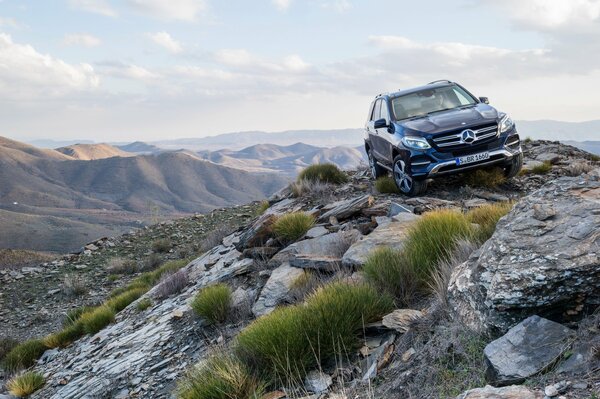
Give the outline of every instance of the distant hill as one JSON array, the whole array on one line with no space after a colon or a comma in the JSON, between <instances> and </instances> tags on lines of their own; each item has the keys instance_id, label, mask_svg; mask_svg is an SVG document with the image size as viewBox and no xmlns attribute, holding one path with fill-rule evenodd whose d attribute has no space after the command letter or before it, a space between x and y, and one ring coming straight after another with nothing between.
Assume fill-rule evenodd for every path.
<instances>
[{"instance_id":1,"label":"distant hill","mask_svg":"<svg viewBox=\"0 0 600 399\"><path fill-rule=\"evenodd\" d=\"M565 144L568 144L576 147L591 153L598 155L600 155L600 141L585 141L581 142L575 141L564 141Z\"/></svg>"},{"instance_id":2,"label":"distant hill","mask_svg":"<svg viewBox=\"0 0 600 399\"><path fill-rule=\"evenodd\" d=\"M538 120L536 121L516 121L517 129L522 137L529 136L534 139L558 140L563 142L576 141L580 142L585 141L600 139L600 120L596 120L580 122L568 122L549 120Z\"/></svg>"},{"instance_id":3,"label":"distant hill","mask_svg":"<svg viewBox=\"0 0 600 399\"><path fill-rule=\"evenodd\" d=\"M343 169L355 169L365 161L361 152L354 148L338 146L331 148L322 148L302 143L296 143L288 146L281 146L273 144L258 144L236 151L232 150L202 151L196 153L202 158L218 164L245 170L268 172L279 172L294 177L302 169L311 164L318 163L333 163Z\"/></svg>"},{"instance_id":4,"label":"distant hill","mask_svg":"<svg viewBox=\"0 0 600 399\"><path fill-rule=\"evenodd\" d=\"M116 147L103 143L98 144L76 144L58 148L55 150L76 159L81 160L91 160L109 158L118 156L119 157L125 157L134 156L135 154L130 153Z\"/></svg>"},{"instance_id":5,"label":"distant hill","mask_svg":"<svg viewBox=\"0 0 600 399\"><path fill-rule=\"evenodd\" d=\"M145 155L87 160L77 160L58 151L41 149L0 137L0 209L7 211L2 216L3 226L10 226L11 237L0 236L0 248L22 242L23 248L66 250L75 248L94 237L81 237L79 241L73 239L69 248L60 245L50 248L25 244L32 235L45 226L52 230L52 226L65 225L65 219L80 223L77 232L89 228L85 224L104 225L106 231L129 229L135 220L145 218L149 213L172 214L206 212L219 207L245 203L264 198L285 185L289 179L280 175L249 172L231 168L201 159L198 155L178 152L166 152L154 155Z\"/></svg>"},{"instance_id":6,"label":"distant hill","mask_svg":"<svg viewBox=\"0 0 600 399\"><path fill-rule=\"evenodd\" d=\"M141 141L137 141L132 143L123 145L117 145L116 147L123 151L131 153L138 153L138 154L142 153L147 154L159 152L162 151L158 147Z\"/></svg>"}]
</instances>

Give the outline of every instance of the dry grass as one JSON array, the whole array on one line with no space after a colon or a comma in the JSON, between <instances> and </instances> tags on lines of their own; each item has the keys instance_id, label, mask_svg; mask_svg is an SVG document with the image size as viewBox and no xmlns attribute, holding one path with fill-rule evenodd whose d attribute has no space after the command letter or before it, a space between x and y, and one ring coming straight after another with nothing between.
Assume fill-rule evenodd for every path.
<instances>
[{"instance_id":1,"label":"dry grass","mask_svg":"<svg viewBox=\"0 0 600 399\"><path fill-rule=\"evenodd\" d=\"M327 200L333 197L332 194L334 190L334 185L329 183L317 181L304 180L300 180L291 184L290 186L293 196L297 198L307 196L314 198L321 198Z\"/></svg>"},{"instance_id":2,"label":"dry grass","mask_svg":"<svg viewBox=\"0 0 600 399\"><path fill-rule=\"evenodd\" d=\"M163 263L162 257L159 255L155 253L154 253L150 255L144 260L142 270L144 271L153 270L155 269Z\"/></svg>"},{"instance_id":3,"label":"dry grass","mask_svg":"<svg viewBox=\"0 0 600 399\"><path fill-rule=\"evenodd\" d=\"M335 165L330 163L324 164L315 164L309 166L300 172L297 178L298 182L306 180L307 181L335 184L340 184L348 181L348 176Z\"/></svg>"},{"instance_id":4,"label":"dry grass","mask_svg":"<svg viewBox=\"0 0 600 399\"><path fill-rule=\"evenodd\" d=\"M315 221L314 217L303 212L294 212L292 213L286 214L278 218L273 225L273 230L277 237L285 241L290 242L294 241L304 236L309 229L314 225Z\"/></svg>"},{"instance_id":5,"label":"dry grass","mask_svg":"<svg viewBox=\"0 0 600 399\"><path fill-rule=\"evenodd\" d=\"M45 379L40 373L29 371L14 377L7 382L6 386L11 394L17 397L24 397L29 395L33 393L43 387L45 383Z\"/></svg>"},{"instance_id":6,"label":"dry grass","mask_svg":"<svg viewBox=\"0 0 600 399\"><path fill-rule=\"evenodd\" d=\"M28 250L10 249L0 249L0 270L5 269L20 269L21 267L35 265L46 262L49 262L56 259L56 255L54 255L47 253Z\"/></svg>"},{"instance_id":7,"label":"dry grass","mask_svg":"<svg viewBox=\"0 0 600 399\"><path fill-rule=\"evenodd\" d=\"M380 193L399 194L400 192L394 180L391 176L384 176L377 179L374 184L376 189Z\"/></svg>"},{"instance_id":8,"label":"dry grass","mask_svg":"<svg viewBox=\"0 0 600 399\"><path fill-rule=\"evenodd\" d=\"M478 227L474 233L474 238L480 243L487 241L493 234L499 219L506 215L513 207L513 202L507 202L503 203L489 204L472 209L466 215L468 221L478 225Z\"/></svg>"},{"instance_id":9,"label":"dry grass","mask_svg":"<svg viewBox=\"0 0 600 399\"><path fill-rule=\"evenodd\" d=\"M540 175L549 173L552 169L552 163L549 161L544 161L543 163L535 166L530 169L523 169L522 172L524 174L538 174Z\"/></svg>"},{"instance_id":10,"label":"dry grass","mask_svg":"<svg viewBox=\"0 0 600 399\"><path fill-rule=\"evenodd\" d=\"M232 233L232 227L227 225L223 225L225 226L220 226L209 232L206 235L203 239L200 244L200 252L204 253L205 252L221 244L222 244L223 239Z\"/></svg>"},{"instance_id":11,"label":"dry grass","mask_svg":"<svg viewBox=\"0 0 600 399\"><path fill-rule=\"evenodd\" d=\"M74 297L81 296L87 292L87 284L84 276L79 275L75 274L67 274L63 277L62 284L62 290L66 295Z\"/></svg>"},{"instance_id":12,"label":"dry grass","mask_svg":"<svg viewBox=\"0 0 600 399\"><path fill-rule=\"evenodd\" d=\"M465 178L466 183L468 186L475 187L494 188L506 182L506 177L503 170L500 168L494 168L490 169L479 169L467 174Z\"/></svg>"},{"instance_id":13,"label":"dry grass","mask_svg":"<svg viewBox=\"0 0 600 399\"><path fill-rule=\"evenodd\" d=\"M270 205L269 201L268 200L264 200L260 202L256 210L256 215L259 216L263 214L269 209Z\"/></svg>"},{"instance_id":14,"label":"dry grass","mask_svg":"<svg viewBox=\"0 0 600 399\"><path fill-rule=\"evenodd\" d=\"M152 250L156 253L165 253L170 251L172 247L172 242L168 239L160 239L153 241L151 246Z\"/></svg>"},{"instance_id":15,"label":"dry grass","mask_svg":"<svg viewBox=\"0 0 600 399\"><path fill-rule=\"evenodd\" d=\"M127 259L120 257L115 257L108 260L106 264L106 268L109 273L116 274L132 274L138 271L138 267L137 263L133 260Z\"/></svg>"},{"instance_id":16,"label":"dry grass","mask_svg":"<svg viewBox=\"0 0 600 399\"><path fill-rule=\"evenodd\" d=\"M168 297L174 294L178 293L186 287L189 282L188 272L184 270L180 270L165 274L162 276L158 285L155 292L157 298L163 299Z\"/></svg>"},{"instance_id":17,"label":"dry grass","mask_svg":"<svg viewBox=\"0 0 600 399\"><path fill-rule=\"evenodd\" d=\"M581 161L577 161L570 164L566 167L566 171L569 176L578 176L582 174L587 173L593 170L594 169L594 165L592 163L588 162Z\"/></svg>"}]
</instances>

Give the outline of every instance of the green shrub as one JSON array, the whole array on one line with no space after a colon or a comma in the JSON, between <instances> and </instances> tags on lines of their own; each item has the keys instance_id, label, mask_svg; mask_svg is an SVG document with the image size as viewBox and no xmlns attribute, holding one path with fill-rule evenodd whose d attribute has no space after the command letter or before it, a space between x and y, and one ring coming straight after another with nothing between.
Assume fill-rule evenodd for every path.
<instances>
[{"instance_id":1,"label":"green shrub","mask_svg":"<svg viewBox=\"0 0 600 399\"><path fill-rule=\"evenodd\" d=\"M318 164L311 165L301 171L297 178L298 183L303 180L318 182L337 184L345 183L348 179L347 175L343 172L335 165L330 163Z\"/></svg>"},{"instance_id":2,"label":"green shrub","mask_svg":"<svg viewBox=\"0 0 600 399\"><path fill-rule=\"evenodd\" d=\"M153 240L151 247L154 252L159 253L165 253L169 251L172 247L172 244L170 240L166 239L159 239L154 241Z\"/></svg>"},{"instance_id":3,"label":"green shrub","mask_svg":"<svg viewBox=\"0 0 600 399\"><path fill-rule=\"evenodd\" d=\"M588 156L591 161L596 162L600 162L600 155L592 154L591 154Z\"/></svg>"},{"instance_id":4,"label":"green shrub","mask_svg":"<svg viewBox=\"0 0 600 399\"><path fill-rule=\"evenodd\" d=\"M76 323L79 319L82 314L90 311L94 309L96 307L88 306L80 306L82 307L75 308L68 311L66 316L64 320L63 321L63 327L67 327L72 325Z\"/></svg>"},{"instance_id":5,"label":"green shrub","mask_svg":"<svg viewBox=\"0 0 600 399\"><path fill-rule=\"evenodd\" d=\"M152 253L145 259L142 265L142 270L144 271L153 270L162 264L163 261L161 256L156 253Z\"/></svg>"},{"instance_id":6,"label":"green shrub","mask_svg":"<svg viewBox=\"0 0 600 399\"><path fill-rule=\"evenodd\" d=\"M216 355L197 365L188 373L178 385L177 396L180 399L258 399L262 398L266 391L266 384L256 377L247 366L231 355L223 354L225 355Z\"/></svg>"},{"instance_id":7,"label":"green shrub","mask_svg":"<svg viewBox=\"0 0 600 399\"><path fill-rule=\"evenodd\" d=\"M83 330L86 334L95 334L114 321L115 315L115 311L111 308L107 306L102 306L85 313L83 313L79 319L79 322L82 324Z\"/></svg>"},{"instance_id":8,"label":"green shrub","mask_svg":"<svg viewBox=\"0 0 600 399\"><path fill-rule=\"evenodd\" d=\"M395 250L389 247L379 247L369 254L363 268L363 272L365 277L368 282L388 293L396 298L399 306L408 306L414 302L416 294L423 290L426 286L426 282L419 271L417 266L408 261L408 259L401 251Z\"/></svg>"},{"instance_id":9,"label":"green shrub","mask_svg":"<svg viewBox=\"0 0 600 399\"><path fill-rule=\"evenodd\" d=\"M474 234L472 225L462 213L457 211L446 209L441 209L426 213L409 228L408 234L404 248L404 254L416 272L424 279L428 278L434 266L441 260L448 257L454 247L457 240L463 238L471 238Z\"/></svg>"},{"instance_id":10,"label":"green shrub","mask_svg":"<svg viewBox=\"0 0 600 399\"><path fill-rule=\"evenodd\" d=\"M532 174L545 174L549 173L552 169L552 163L549 161L544 161L543 163L535 166L531 168L528 172Z\"/></svg>"},{"instance_id":11,"label":"green shrub","mask_svg":"<svg viewBox=\"0 0 600 399\"><path fill-rule=\"evenodd\" d=\"M494 188L506 182L506 177L502 168L493 168L491 169L479 169L467 174L465 180L467 185L473 187L477 187Z\"/></svg>"},{"instance_id":12,"label":"green shrub","mask_svg":"<svg viewBox=\"0 0 600 399\"><path fill-rule=\"evenodd\" d=\"M136 307L139 312L143 311L147 309L151 306L152 306L152 301L148 298L144 298L137 303Z\"/></svg>"},{"instance_id":13,"label":"green shrub","mask_svg":"<svg viewBox=\"0 0 600 399\"><path fill-rule=\"evenodd\" d=\"M309 229L314 225L315 221L314 217L303 212L295 212L286 214L278 218L273 225L273 230L278 238L288 241L294 241L304 236Z\"/></svg>"},{"instance_id":14,"label":"green shrub","mask_svg":"<svg viewBox=\"0 0 600 399\"><path fill-rule=\"evenodd\" d=\"M39 373L31 371L15 376L5 385L11 394L17 397L23 397L27 396L40 389L45 383L45 378Z\"/></svg>"},{"instance_id":15,"label":"green shrub","mask_svg":"<svg viewBox=\"0 0 600 399\"><path fill-rule=\"evenodd\" d=\"M512 209L513 205L512 203L501 203L497 204L490 204L473 209L468 212L466 216L469 222L479 225L475 232L475 238L478 242L482 243L486 241L491 237L495 230L497 222Z\"/></svg>"},{"instance_id":16,"label":"green shrub","mask_svg":"<svg viewBox=\"0 0 600 399\"><path fill-rule=\"evenodd\" d=\"M270 206L270 204L268 200L264 200L259 203L259 204L256 211L256 215L261 215L265 213Z\"/></svg>"},{"instance_id":17,"label":"green shrub","mask_svg":"<svg viewBox=\"0 0 600 399\"><path fill-rule=\"evenodd\" d=\"M225 321L231 305L231 289L225 283L220 283L206 287L199 292L191 303L191 306L196 313L211 323L220 323Z\"/></svg>"},{"instance_id":18,"label":"green shrub","mask_svg":"<svg viewBox=\"0 0 600 399\"><path fill-rule=\"evenodd\" d=\"M47 336L43 339L43 343L49 348L55 348L59 347L63 348L69 345L84 335L83 323L77 322L75 323L63 328L61 331L51 334Z\"/></svg>"},{"instance_id":19,"label":"green shrub","mask_svg":"<svg viewBox=\"0 0 600 399\"><path fill-rule=\"evenodd\" d=\"M532 142L533 141L531 137L530 136L526 136L528 137L525 137L524 142L526 144L528 144Z\"/></svg>"},{"instance_id":20,"label":"green shrub","mask_svg":"<svg viewBox=\"0 0 600 399\"><path fill-rule=\"evenodd\" d=\"M7 371L12 372L33 366L39 357L48 349L41 340L33 339L19 344L12 349L4 358L4 365Z\"/></svg>"},{"instance_id":21,"label":"green shrub","mask_svg":"<svg viewBox=\"0 0 600 399\"><path fill-rule=\"evenodd\" d=\"M179 260L175 260L169 261L165 263L155 270L143 273L129 284L126 288L121 290L120 294L128 290L136 288L141 288L145 287L149 288L157 284L160 280L160 279L164 274L176 272L177 271L188 264L188 259L181 259Z\"/></svg>"},{"instance_id":22,"label":"green shrub","mask_svg":"<svg viewBox=\"0 0 600 399\"><path fill-rule=\"evenodd\" d=\"M130 304L147 292L147 289L143 288L133 288L126 291L121 294L111 298L106 302L106 306L112 309L116 312L119 312L124 309Z\"/></svg>"},{"instance_id":23,"label":"green shrub","mask_svg":"<svg viewBox=\"0 0 600 399\"><path fill-rule=\"evenodd\" d=\"M335 355L349 352L360 344L360 332L364 325L377 320L394 308L392 298L368 285L355 285L339 282L318 289L315 293L309 296L305 304L279 308L271 313L256 320L239 334L236 351L242 359L263 372L272 373L275 377L283 380L287 383L301 381L306 372L319 366L321 362L329 360Z\"/></svg>"},{"instance_id":24,"label":"green shrub","mask_svg":"<svg viewBox=\"0 0 600 399\"><path fill-rule=\"evenodd\" d=\"M378 178L375 182L375 187L379 193L399 194L400 192L394 180L391 176L385 176Z\"/></svg>"},{"instance_id":25,"label":"green shrub","mask_svg":"<svg viewBox=\"0 0 600 399\"><path fill-rule=\"evenodd\" d=\"M18 345L18 341L10 338L0 338L0 363L4 358L14 347Z\"/></svg>"}]
</instances>

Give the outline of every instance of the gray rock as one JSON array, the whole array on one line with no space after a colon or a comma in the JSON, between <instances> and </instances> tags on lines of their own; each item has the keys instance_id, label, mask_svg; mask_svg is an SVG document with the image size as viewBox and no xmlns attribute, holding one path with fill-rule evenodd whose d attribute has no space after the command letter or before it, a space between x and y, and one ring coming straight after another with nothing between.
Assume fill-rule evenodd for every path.
<instances>
[{"instance_id":1,"label":"gray rock","mask_svg":"<svg viewBox=\"0 0 600 399\"><path fill-rule=\"evenodd\" d=\"M316 226L312 228L306 233L306 238L315 238L320 237L329 233L329 229L328 231L324 226Z\"/></svg>"},{"instance_id":2,"label":"gray rock","mask_svg":"<svg viewBox=\"0 0 600 399\"><path fill-rule=\"evenodd\" d=\"M554 180L520 201L509 214L500 220L493 236L466 262L455 268L450 281L448 295L450 306L465 324L476 330L493 330L503 332L520 321L533 314L559 321L566 315L576 316L586 305L597 306L600 302L600 263L598 255L600 251L600 178L593 174L588 174L586 178L578 177L565 177Z\"/></svg>"},{"instance_id":3,"label":"gray rock","mask_svg":"<svg viewBox=\"0 0 600 399\"><path fill-rule=\"evenodd\" d=\"M340 201L331 204L324 208L325 213L322 214L319 219L321 221L329 221L332 216L339 221L349 217L361 211L362 209L370 207L373 203L373 198L369 195L364 195L362 196Z\"/></svg>"},{"instance_id":4,"label":"gray rock","mask_svg":"<svg viewBox=\"0 0 600 399\"><path fill-rule=\"evenodd\" d=\"M392 312L384 316L382 320L382 324L386 327L397 331L401 333L404 333L408 331L412 323L422 318L424 314L420 311L411 309L397 309Z\"/></svg>"},{"instance_id":5,"label":"gray rock","mask_svg":"<svg viewBox=\"0 0 600 399\"><path fill-rule=\"evenodd\" d=\"M309 372L305 378L305 388L308 392L319 393L326 392L333 382L331 376L317 370L312 370L314 371Z\"/></svg>"},{"instance_id":6,"label":"gray rock","mask_svg":"<svg viewBox=\"0 0 600 399\"><path fill-rule=\"evenodd\" d=\"M557 163L561 158L562 157L558 154L550 152L546 152L537 156L536 160L538 161L545 162L549 162L553 164Z\"/></svg>"},{"instance_id":7,"label":"gray rock","mask_svg":"<svg viewBox=\"0 0 600 399\"><path fill-rule=\"evenodd\" d=\"M509 330L506 334L487 345L484 350L485 359L488 366L486 373L488 380L494 385L505 385L518 383L547 369L556 362L573 341L575 332L570 329L552 321L536 316L531 316Z\"/></svg>"},{"instance_id":8,"label":"gray rock","mask_svg":"<svg viewBox=\"0 0 600 399\"><path fill-rule=\"evenodd\" d=\"M401 213L410 213L412 214L414 209L412 206L399 204L394 202L392 202L387 216L389 217L393 217Z\"/></svg>"},{"instance_id":9,"label":"gray rock","mask_svg":"<svg viewBox=\"0 0 600 399\"><path fill-rule=\"evenodd\" d=\"M533 391L526 387L516 385L498 388L493 387L488 385L487 387L472 389L461 394L455 399L542 399L544 395L538 391Z\"/></svg>"},{"instance_id":10,"label":"gray rock","mask_svg":"<svg viewBox=\"0 0 600 399\"><path fill-rule=\"evenodd\" d=\"M395 218L392 221L381 226L379 226L368 235L363 237L349 248L341 259L344 266L351 267L361 266L365 263L368 256L375 248L382 246L388 246L398 250L402 249L407 235L407 228L419 217L411 213L401 213L393 217Z\"/></svg>"},{"instance_id":11,"label":"gray rock","mask_svg":"<svg viewBox=\"0 0 600 399\"><path fill-rule=\"evenodd\" d=\"M267 314L273 311L275 307L282 303L286 300L293 282L300 276L304 274L303 270L298 268L292 267L287 263L284 263L273 271L267 282L261 292L258 299L252 308L253 314L257 317Z\"/></svg>"}]
</instances>

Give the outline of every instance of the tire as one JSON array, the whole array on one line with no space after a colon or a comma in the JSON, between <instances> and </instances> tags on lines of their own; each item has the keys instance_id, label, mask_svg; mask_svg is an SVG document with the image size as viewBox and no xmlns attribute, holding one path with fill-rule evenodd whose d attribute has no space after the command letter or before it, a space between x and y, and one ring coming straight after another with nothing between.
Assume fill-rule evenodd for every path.
<instances>
[{"instance_id":1,"label":"tire","mask_svg":"<svg viewBox=\"0 0 600 399\"><path fill-rule=\"evenodd\" d=\"M513 157L509 166L505 167L504 171L505 175L508 179L512 178L518 175L522 168L523 164L523 155L524 154L520 153L519 154Z\"/></svg>"},{"instance_id":2,"label":"tire","mask_svg":"<svg viewBox=\"0 0 600 399\"><path fill-rule=\"evenodd\" d=\"M386 169L385 169L378 164L370 149L369 149L368 153L369 165L372 177L376 180L381 177L386 175L387 173Z\"/></svg>"},{"instance_id":3,"label":"tire","mask_svg":"<svg viewBox=\"0 0 600 399\"><path fill-rule=\"evenodd\" d=\"M427 180L416 180L411 176L411 172L407 167L407 163L402 155L399 155L393 159L393 177L397 187L404 194L408 196L417 196L423 194L427 188Z\"/></svg>"}]
</instances>

